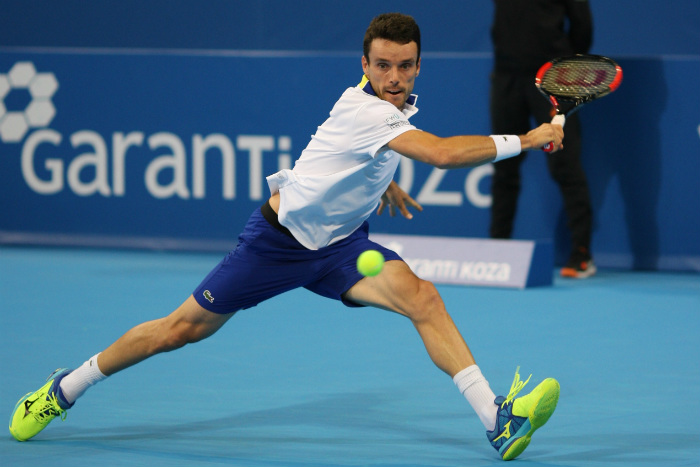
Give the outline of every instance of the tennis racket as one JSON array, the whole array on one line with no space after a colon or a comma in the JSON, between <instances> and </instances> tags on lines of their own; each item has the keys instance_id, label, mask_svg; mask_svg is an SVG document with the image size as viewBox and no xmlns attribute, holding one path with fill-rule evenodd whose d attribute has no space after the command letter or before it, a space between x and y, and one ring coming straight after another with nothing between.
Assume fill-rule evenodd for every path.
<instances>
[{"instance_id":1,"label":"tennis racket","mask_svg":"<svg viewBox=\"0 0 700 467\"><path fill-rule=\"evenodd\" d=\"M622 80L622 69L616 62L609 58L596 55L576 55L565 57L557 58L543 65L536 74L535 84L539 90L552 104L556 112L551 123L564 126L567 117L579 109L582 105L609 94L618 88ZM553 141L542 147L545 152L551 152L554 148Z\"/></svg>"}]
</instances>

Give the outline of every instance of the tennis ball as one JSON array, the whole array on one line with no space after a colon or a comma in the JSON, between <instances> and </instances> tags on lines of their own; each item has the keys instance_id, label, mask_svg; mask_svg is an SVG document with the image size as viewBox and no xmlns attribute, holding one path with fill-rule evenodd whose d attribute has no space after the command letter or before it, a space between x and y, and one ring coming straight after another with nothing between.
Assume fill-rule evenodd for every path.
<instances>
[{"instance_id":1,"label":"tennis ball","mask_svg":"<svg viewBox=\"0 0 700 467\"><path fill-rule=\"evenodd\" d=\"M357 260L357 269L362 275L371 277L379 274L383 268L385 260L382 254L376 250L367 250L360 254Z\"/></svg>"}]
</instances>

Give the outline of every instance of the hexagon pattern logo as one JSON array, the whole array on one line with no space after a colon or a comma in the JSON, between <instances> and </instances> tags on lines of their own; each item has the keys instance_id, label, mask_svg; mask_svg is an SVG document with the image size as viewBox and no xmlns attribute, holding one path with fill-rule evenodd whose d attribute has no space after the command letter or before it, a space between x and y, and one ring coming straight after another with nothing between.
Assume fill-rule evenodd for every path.
<instances>
[{"instance_id":1,"label":"hexagon pattern logo","mask_svg":"<svg viewBox=\"0 0 700 467\"><path fill-rule=\"evenodd\" d=\"M0 140L5 143L16 143L21 141L30 129L45 127L50 124L56 113L52 98L59 86L54 74L50 72L37 73L34 64L28 61L16 62L7 74L0 74ZM6 100L14 91L28 91L31 99L24 109L15 109L9 110L6 106Z\"/></svg>"}]
</instances>

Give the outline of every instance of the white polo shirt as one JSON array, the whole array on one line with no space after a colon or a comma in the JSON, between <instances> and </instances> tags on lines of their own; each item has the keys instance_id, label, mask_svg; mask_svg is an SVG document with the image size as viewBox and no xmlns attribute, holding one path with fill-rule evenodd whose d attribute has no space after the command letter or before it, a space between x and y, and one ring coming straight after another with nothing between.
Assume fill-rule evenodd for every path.
<instances>
[{"instance_id":1,"label":"white polo shirt","mask_svg":"<svg viewBox=\"0 0 700 467\"><path fill-rule=\"evenodd\" d=\"M414 106L417 96L411 95L403 110L399 110L392 104L377 97L365 76L358 86L346 90L331 111L328 119L321 125L291 170L285 169L266 178L272 194L280 192L279 222L288 229L303 246L310 249L319 249L347 237L365 221L377 207L383 194L392 180L399 163L401 155L387 148L387 143L406 131L417 129L407 119L419 110Z\"/></svg>"}]
</instances>

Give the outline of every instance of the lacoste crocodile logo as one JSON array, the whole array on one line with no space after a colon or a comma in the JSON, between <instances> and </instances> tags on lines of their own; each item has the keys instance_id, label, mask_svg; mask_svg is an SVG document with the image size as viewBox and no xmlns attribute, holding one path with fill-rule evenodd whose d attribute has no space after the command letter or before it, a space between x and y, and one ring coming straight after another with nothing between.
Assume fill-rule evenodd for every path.
<instances>
[{"instance_id":1,"label":"lacoste crocodile logo","mask_svg":"<svg viewBox=\"0 0 700 467\"><path fill-rule=\"evenodd\" d=\"M215 302L214 301L214 298L209 290L205 290L203 293L204 297L211 303Z\"/></svg>"}]
</instances>

